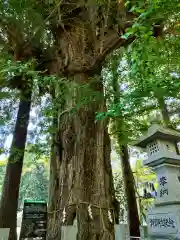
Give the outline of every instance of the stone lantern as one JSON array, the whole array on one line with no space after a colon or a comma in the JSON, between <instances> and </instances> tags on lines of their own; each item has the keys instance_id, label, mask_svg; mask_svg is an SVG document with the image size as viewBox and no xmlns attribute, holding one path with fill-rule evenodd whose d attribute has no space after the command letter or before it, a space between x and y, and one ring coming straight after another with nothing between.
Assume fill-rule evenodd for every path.
<instances>
[{"instance_id":1,"label":"stone lantern","mask_svg":"<svg viewBox=\"0 0 180 240\"><path fill-rule=\"evenodd\" d=\"M158 240L169 239L180 239L180 156L178 147L177 143L180 142L180 133L176 131L171 129L165 128L157 124L153 124L148 130L146 134L140 138L138 142L134 145L145 149L148 155L148 159L144 161L144 165L151 167L156 174L157 175L158 183L157 197L154 202L154 207L149 210L147 216L148 230L149 238Z\"/></svg>"}]
</instances>

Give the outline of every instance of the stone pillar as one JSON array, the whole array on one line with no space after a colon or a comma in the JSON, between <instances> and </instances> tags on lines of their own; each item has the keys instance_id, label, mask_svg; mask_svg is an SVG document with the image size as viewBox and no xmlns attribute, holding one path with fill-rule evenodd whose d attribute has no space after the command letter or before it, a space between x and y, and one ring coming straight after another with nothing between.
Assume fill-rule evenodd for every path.
<instances>
[{"instance_id":1,"label":"stone pillar","mask_svg":"<svg viewBox=\"0 0 180 240\"><path fill-rule=\"evenodd\" d=\"M148 227L148 233L149 239L157 240L174 239L180 239L180 157L177 143L180 142L180 133L171 129L165 128L156 124L154 124L149 128L147 133L139 139L140 140L134 145L143 148L145 148L148 154L148 159L144 161L144 165L151 167L155 172L157 177L158 183L157 197L154 202L154 207L149 210L147 215Z\"/></svg>"},{"instance_id":2,"label":"stone pillar","mask_svg":"<svg viewBox=\"0 0 180 240\"><path fill-rule=\"evenodd\" d=\"M180 166L174 165L168 165L164 164L153 168L157 175L158 180L158 184L157 199L155 200L154 207L149 210L147 218L148 224L148 232L150 239L176 239L178 236L180 240L180 183L178 178L180 169Z\"/></svg>"}]
</instances>

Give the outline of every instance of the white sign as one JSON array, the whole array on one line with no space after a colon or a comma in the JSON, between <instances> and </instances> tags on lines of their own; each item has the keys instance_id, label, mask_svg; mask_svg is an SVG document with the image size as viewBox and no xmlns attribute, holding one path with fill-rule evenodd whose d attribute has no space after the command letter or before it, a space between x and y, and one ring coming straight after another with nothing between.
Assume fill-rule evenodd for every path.
<instances>
[{"instance_id":1,"label":"white sign","mask_svg":"<svg viewBox=\"0 0 180 240\"><path fill-rule=\"evenodd\" d=\"M172 215L174 214L165 213L161 214L160 213L158 214L150 214L148 217L148 230L149 234L156 235L154 234L161 235L169 235L177 233L178 229L177 228L176 216Z\"/></svg>"},{"instance_id":2,"label":"white sign","mask_svg":"<svg viewBox=\"0 0 180 240\"><path fill-rule=\"evenodd\" d=\"M0 228L0 239L3 240L8 240L9 236L9 234L10 228Z\"/></svg>"}]
</instances>

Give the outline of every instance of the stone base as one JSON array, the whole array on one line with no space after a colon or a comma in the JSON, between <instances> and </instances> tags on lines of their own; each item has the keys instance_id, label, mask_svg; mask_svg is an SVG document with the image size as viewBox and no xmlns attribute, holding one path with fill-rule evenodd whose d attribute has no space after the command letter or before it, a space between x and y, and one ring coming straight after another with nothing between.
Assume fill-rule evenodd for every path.
<instances>
[{"instance_id":1,"label":"stone base","mask_svg":"<svg viewBox=\"0 0 180 240\"><path fill-rule=\"evenodd\" d=\"M173 239L180 240L180 205L165 205L163 206L156 206L153 208L149 210L147 218L148 224L148 235L150 240L152 239L157 240Z\"/></svg>"}]
</instances>

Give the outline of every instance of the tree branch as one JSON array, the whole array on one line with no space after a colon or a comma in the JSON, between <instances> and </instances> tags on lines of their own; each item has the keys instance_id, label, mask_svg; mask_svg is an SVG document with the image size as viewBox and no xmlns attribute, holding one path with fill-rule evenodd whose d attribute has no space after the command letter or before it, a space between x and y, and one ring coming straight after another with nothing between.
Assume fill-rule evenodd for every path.
<instances>
[{"instance_id":1,"label":"tree branch","mask_svg":"<svg viewBox=\"0 0 180 240\"><path fill-rule=\"evenodd\" d=\"M134 41L135 37L130 37L130 38L126 40L120 37L115 39L107 46L105 46L101 54L100 54L96 57L93 59L92 63L87 63L82 66L77 65L73 63L70 63L65 70L65 73L68 75L73 75L81 73L87 73L89 76L100 69L103 62L108 54L114 50L122 46L124 47Z\"/></svg>"}]
</instances>

